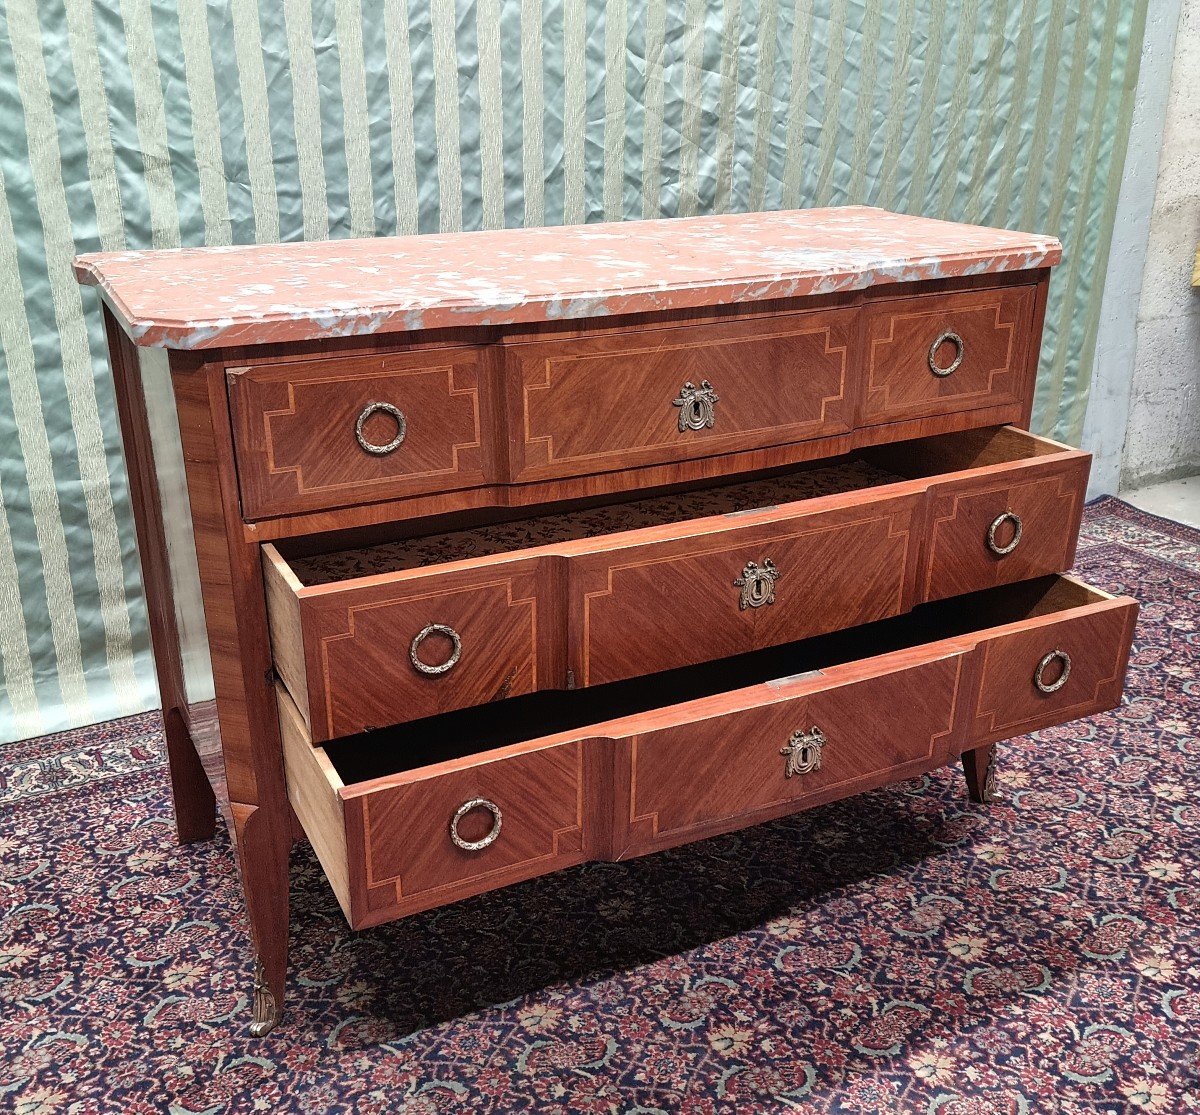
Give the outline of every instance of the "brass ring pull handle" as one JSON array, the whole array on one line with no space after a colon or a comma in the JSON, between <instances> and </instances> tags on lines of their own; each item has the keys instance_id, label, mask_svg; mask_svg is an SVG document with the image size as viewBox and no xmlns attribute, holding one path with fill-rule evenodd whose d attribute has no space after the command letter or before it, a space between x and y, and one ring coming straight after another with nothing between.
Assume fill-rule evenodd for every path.
<instances>
[{"instance_id":1,"label":"brass ring pull handle","mask_svg":"<svg viewBox=\"0 0 1200 1115\"><path fill-rule=\"evenodd\" d=\"M1022 537L1023 525L1021 518L1016 514L1010 511L1006 511L995 518L988 528L987 537L987 545L989 550L998 556L1004 556L1013 552L1017 547ZM1005 546L997 543L997 534L999 530L1006 522L1011 523L1013 530L1012 538Z\"/></svg>"},{"instance_id":2,"label":"brass ring pull handle","mask_svg":"<svg viewBox=\"0 0 1200 1115\"><path fill-rule=\"evenodd\" d=\"M678 419L678 432L683 433L690 429L696 431L706 428L712 428L715 423L715 404L720 400L709 380L705 379L698 388L690 381L684 383L677 398L673 402L673 406L680 408Z\"/></svg>"},{"instance_id":3,"label":"brass ring pull handle","mask_svg":"<svg viewBox=\"0 0 1200 1115\"><path fill-rule=\"evenodd\" d=\"M428 676L436 676L447 673L459 662L462 652L462 641L457 632L447 625L430 623L413 638L410 648L410 660L417 671ZM419 656L419 650L422 643L432 634L440 634L448 638L452 644L452 653L442 664L431 665L423 661Z\"/></svg>"},{"instance_id":4,"label":"brass ring pull handle","mask_svg":"<svg viewBox=\"0 0 1200 1115\"><path fill-rule=\"evenodd\" d=\"M1072 662L1068 653L1060 649L1055 649L1043 657L1038 664L1033 677L1036 688L1044 694L1051 694L1061 689L1066 683L1070 675ZM1061 662L1061 672L1055 681L1048 683L1044 681L1045 669L1057 660Z\"/></svg>"},{"instance_id":5,"label":"brass ring pull handle","mask_svg":"<svg viewBox=\"0 0 1200 1115\"><path fill-rule=\"evenodd\" d=\"M962 362L964 354L964 342L960 335L952 331L947 331L940 334L934 341L930 347L928 355L928 364L931 372L938 377L948 377L958 369ZM955 356L950 365L943 367L938 364L936 358L936 354L942 343L950 343L956 348Z\"/></svg>"},{"instance_id":6,"label":"brass ring pull handle","mask_svg":"<svg viewBox=\"0 0 1200 1115\"><path fill-rule=\"evenodd\" d=\"M482 851L495 842L500 834L502 825L502 814L500 809L495 803L483 798L474 798L462 804L451 819L449 829L452 842L461 850L472 853ZM493 819L491 829L484 837L477 841L468 841L462 838L458 830L458 825L467 814L477 808L485 809L491 813Z\"/></svg>"},{"instance_id":7,"label":"brass ring pull handle","mask_svg":"<svg viewBox=\"0 0 1200 1115\"><path fill-rule=\"evenodd\" d=\"M771 558L765 558L761 566L755 561L747 562L740 576L733 581L734 586L740 588L739 610L744 611L748 608L756 608L774 603L776 598L776 583L781 575Z\"/></svg>"},{"instance_id":8,"label":"brass ring pull handle","mask_svg":"<svg viewBox=\"0 0 1200 1115\"><path fill-rule=\"evenodd\" d=\"M361 448L369 454L383 456L391 453L404 441L406 434L406 418L398 408L390 403L381 401L375 401L367 404L358 416L355 427L355 436ZM369 441L364 434L364 425L377 411L389 414L397 423L397 433L387 444L379 444Z\"/></svg>"},{"instance_id":9,"label":"brass ring pull handle","mask_svg":"<svg viewBox=\"0 0 1200 1115\"><path fill-rule=\"evenodd\" d=\"M806 733L799 729L793 732L788 743L779 753L785 757L785 778L790 778L794 775L801 775L821 769L822 752L828 741L819 727L814 726Z\"/></svg>"}]
</instances>

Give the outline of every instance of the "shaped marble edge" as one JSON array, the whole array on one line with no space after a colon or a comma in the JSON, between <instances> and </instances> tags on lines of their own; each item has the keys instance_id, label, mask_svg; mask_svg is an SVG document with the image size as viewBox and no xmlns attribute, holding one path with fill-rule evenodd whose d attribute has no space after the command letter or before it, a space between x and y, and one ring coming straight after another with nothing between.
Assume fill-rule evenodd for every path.
<instances>
[{"instance_id":1,"label":"shaped marble edge","mask_svg":"<svg viewBox=\"0 0 1200 1115\"><path fill-rule=\"evenodd\" d=\"M137 346L195 349L470 326L496 326L692 308L837 293L888 283L905 283L1048 267L1062 259L1057 238L905 215L865 206L350 240L95 253L77 256L74 265L78 282L96 287Z\"/></svg>"}]
</instances>

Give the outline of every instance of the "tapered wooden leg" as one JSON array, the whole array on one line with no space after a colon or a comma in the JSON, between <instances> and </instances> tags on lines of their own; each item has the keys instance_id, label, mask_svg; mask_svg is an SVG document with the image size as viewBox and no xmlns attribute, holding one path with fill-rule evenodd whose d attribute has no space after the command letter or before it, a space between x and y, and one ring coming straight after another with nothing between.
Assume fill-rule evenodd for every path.
<instances>
[{"instance_id":1,"label":"tapered wooden leg","mask_svg":"<svg viewBox=\"0 0 1200 1115\"><path fill-rule=\"evenodd\" d=\"M269 1033L281 1019L287 970L289 905L288 872L291 841L291 818L287 814L275 818L264 808L234 804L232 808L244 891L256 955L253 997L253 1018L249 1029L252 1036L261 1037Z\"/></svg>"},{"instance_id":2,"label":"tapered wooden leg","mask_svg":"<svg viewBox=\"0 0 1200 1115\"><path fill-rule=\"evenodd\" d=\"M180 844L186 844L209 839L215 834L216 814L216 802L215 795L180 711L176 708L164 710L164 727L177 834Z\"/></svg>"},{"instance_id":3,"label":"tapered wooden leg","mask_svg":"<svg viewBox=\"0 0 1200 1115\"><path fill-rule=\"evenodd\" d=\"M106 310L105 316L120 425L128 466L128 478L164 726L178 838L184 844L211 838L215 832L216 810L215 796L181 710L187 701L170 556L164 525L165 516L180 509L165 510L155 464L146 403L136 350Z\"/></svg>"},{"instance_id":4,"label":"tapered wooden leg","mask_svg":"<svg viewBox=\"0 0 1200 1115\"><path fill-rule=\"evenodd\" d=\"M987 804L994 800L995 788L996 747L994 743L963 752L961 757L968 790L969 799L974 802Z\"/></svg>"}]
</instances>

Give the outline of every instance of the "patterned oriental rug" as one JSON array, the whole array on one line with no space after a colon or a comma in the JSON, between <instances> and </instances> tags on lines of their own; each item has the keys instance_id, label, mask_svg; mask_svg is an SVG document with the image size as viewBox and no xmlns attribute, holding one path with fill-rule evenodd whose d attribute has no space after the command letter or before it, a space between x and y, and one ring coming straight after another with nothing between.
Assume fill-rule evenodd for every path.
<instances>
[{"instance_id":1,"label":"patterned oriental rug","mask_svg":"<svg viewBox=\"0 0 1200 1115\"><path fill-rule=\"evenodd\" d=\"M354 936L307 847L293 853L292 973L284 1025L261 1042L247 1037L252 966L228 837L182 849L175 845L157 716L147 715L0 748L0 1108L27 1114L57 1112L683 1112L910 1112L935 1115L1194 1111L1200 1108L1200 930L1196 884L1200 867L1200 534L1107 499L1087 509L1077 568L1091 580L1144 602L1125 703L1117 712L1013 741L1002 748L997 805L970 806L958 768L761 827L622 865L586 866Z\"/></svg>"}]
</instances>

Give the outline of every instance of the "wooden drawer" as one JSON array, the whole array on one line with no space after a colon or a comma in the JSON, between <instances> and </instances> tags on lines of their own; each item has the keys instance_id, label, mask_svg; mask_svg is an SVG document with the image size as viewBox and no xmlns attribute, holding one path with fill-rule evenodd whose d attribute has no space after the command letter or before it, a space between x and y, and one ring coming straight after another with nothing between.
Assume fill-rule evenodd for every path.
<instances>
[{"instance_id":1,"label":"wooden drawer","mask_svg":"<svg viewBox=\"0 0 1200 1115\"><path fill-rule=\"evenodd\" d=\"M972 708L969 731L974 741L981 744L1049 727L1119 704L1138 606L1127 598L1081 608L1075 605L1082 587L1079 581L1064 577L1055 580L1037 612L1030 619L999 628L981 643L978 666L981 675Z\"/></svg>"},{"instance_id":2,"label":"wooden drawer","mask_svg":"<svg viewBox=\"0 0 1200 1115\"><path fill-rule=\"evenodd\" d=\"M253 519L474 486L485 482L484 428L480 384L483 349L460 347L365 357L319 359L229 368L227 378L243 515Z\"/></svg>"},{"instance_id":3,"label":"wooden drawer","mask_svg":"<svg viewBox=\"0 0 1200 1115\"><path fill-rule=\"evenodd\" d=\"M1005 427L926 439L839 463L743 483L326 555L294 554L266 545L264 563L276 669L298 704L315 740L323 740L538 690L586 687L773 646L906 612L916 603L1069 568L1087 476L1088 455ZM1023 537L1008 555L988 550L989 526L998 516L1023 515Z\"/></svg>"},{"instance_id":4,"label":"wooden drawer","mask_svg":"<svg viewBox=\"0 0 1200 1115\"><path fill-rule=\"evenodd\" d=\"M1001 288L871 302L866 309L866 382L862 424L869 425L987 407L1016 404L1031 396L1033 368L1029 358L1036 286L1010 286Z\"/></svg>"},{"instance_id":5,"label":"wooden drawer","mask_svg":"<svg viewBox=\"0 0 1200 1115\"><path fill-rule=\"evenodd\" d=\"M852 427L854 401L848 392L857 310L849 308L577 338L513 343L504 345L505 380L508 385L513 479L520 481L573 476L786 444L849 431Z\"/></svg>"},{"instance_id":6,"label":"wooden drawer","mask_svg":"<svg viewBox=\"0 0 1200 1115\"><path fill-rule=\"evenodd\" d=\"M817 500L787 504L757 512L681 524L673 536L646 541L612 539L606 548L577 554L571 559L568 587L568 661L577 685L590 686L776 645L902 613L912 607L916 565L923 540L922 499L918 493L904 492L833 508Z\"/></svg>"},{"instance_id":7,"label":"wooden drawer","mask_svg":"<svg viewBox=\"0 0 1200 1115\"><path fill-rule=\"evenodd\" d=\"M918 599L939 599L1066 570L1073 565L1091 459L1088 454L1008 426L997 430L971 432L867 451L865 456L886 470L930 475L926 544Z\"/></svg>"},{"instance_id":8,"label":"wooden drawer","mask_svg":"<svg viewBox=\"0 0 1200 1115\"><path fill-rule=\"evenodd\" d=\"M927 770L971 748L1113 707L1120 699L1138 606L1129 598L1114 598L1070 578L1056 577L923 607L911 615L815 642L820 649L801 652L805 666L829 654L835 659L858 648L884 650L882 656L764 684L736 708L726 699L690 708L690 718L667 725L650 724L631 735L627 773L619 765L618 783L628 786L628 825L616 824L616 841L623 854L638 854L682 843L760 819L845 796ZM1045 694L1035 682L1044 656L1057 652L1070 656L1071 668L1062 689ZM786 752L800 746L800 759L811 761L818 743L820 768L788 778ZM1040 675L1051 685L1056 680L1057 660ZM920 639L960 629L962 633L924 643Z\"/></svg>"},{"instance_id":9,"label":"wooden drawer","mask_svg":"<svg viewBox=\"0 0 1200 1115\"><path fill-rule=\"evenodd\" d=\"M1066 570L1072 568L1086 490L1088 460L1075 457L1067 460L998 469L983 477L949 480L931 489L928 560L925 565L924 599L951 597L989 585L1009 583L1034 577L1051 570Z\"/></svg>"},{"instance_id":10,"label":"wooden drawer","mask_svg":"<svg viewBox=\"0 0 1200 1115\"><path fill-rule=\"evenodd\" d=\"M415 578L373 577L310 589L301 584L274 547L265 547L264 564L276 667L317 739L327 739L563 684L561 666L553 678L542 677L555 656L539 626L539 615L553 614L554 573L549 558L532 558L476 569L436 570Z\"/></svg>"},{"instance_id":11,"label":"wooden drawer","mask_svg":"<svg viewBox=\"0 0 1200 1115\"><path fill-rule=\"evenodd\" d=\"M589 859L620 859L734 829L927 771L996 738L1102 710L1118 703L1138 606L1065 577L1052 577L922 606L908 615L749 655L574 693L543 693L315 747L287 690L279 689L289 796L352 925L359 928ZM1058 651L1072 659L1066 683L1048 694L1034 682L1043 656Z\"/></svg>"},{"instance_id":12,"label":"wooden drawer","mask_svg":"<svg viewBox=\"0 0 1200 1115\"><path fill-rule=\"evenodd\" d=\"M776 815L797 802L815 804L924 772L957 756L961 737L957 701L968 656L964 648L943 648L936 655L918 654L902 668L892 655L865 668L775 684L782 700L766 700L772 691L765 688L744 706L637 733L620 756L618 778L628 797L628 813L615 821L623 855L643 853L725 829L732 818ZM801 767L819 743L820 767L788 777L785 749L794 748Z\"/></svg>"},{"instance_id":13,"label":"wooden drawer","mask_svg":"<svg viewBox=\"0 0 1200 1115\"><path fill-rule=\"evenodd\" d=\"M278 690L288 793L351 925L361 928L579 863L585 859L585 747L581 741L526 747L436 764L347 787L325 751L312 746L303 720L285 690ZM466 809L453 827L459 839L468 843L485 840L498 820L498 838L484 850L460 848L451 837L451 822L462 807L476 800L496 804L496 817L483 806Z\"/></svg>"}]
</instances>

